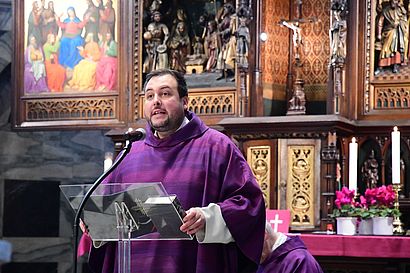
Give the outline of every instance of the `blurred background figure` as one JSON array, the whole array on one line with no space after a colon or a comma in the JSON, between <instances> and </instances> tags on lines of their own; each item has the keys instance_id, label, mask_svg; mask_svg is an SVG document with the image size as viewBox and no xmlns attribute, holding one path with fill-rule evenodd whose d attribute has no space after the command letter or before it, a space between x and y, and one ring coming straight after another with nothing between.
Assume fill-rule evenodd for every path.
<instances>
[{"instance_id":1,"label":"blurred background figure","mask_svg":"<svg viewBox=\"0 0 410 273\"><path fill-rule=\"evenodd\" d=\"M11 261L12 247L11 243L8 243L10 242L4 240L0 240L0 266L3 264Z\"/></svg>"},{"instance_id":2,"label":"blurred background figure","mask_svg":"<svg viewBox=\"0 0 410 273\"><path fill-rule=\"evenodd\" d=\"M262 252L260 265L258 269L257 273L323 273L322 269L313 256L309 252L299 236L295 236L289 237L280 232L274 232L269 222L266 222L265 229L265 239Z\"/></svg>"}]
</instances>

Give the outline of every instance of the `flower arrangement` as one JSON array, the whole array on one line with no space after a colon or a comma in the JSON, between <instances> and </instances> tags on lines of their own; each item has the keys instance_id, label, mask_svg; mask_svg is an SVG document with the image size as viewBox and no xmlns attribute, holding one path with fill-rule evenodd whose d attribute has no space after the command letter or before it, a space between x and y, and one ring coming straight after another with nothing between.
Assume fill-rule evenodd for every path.
<instances>
[{"instance_id":1,"label":"flower arrangement","mask_svg":"<svg viewBox=\"0 0 410 273\"><path fill-rule=\"evenodd\" d=\"M394 208L395 197L396 194L391 185L386 186L384 185L376 188L366 189L364 196L360 196L359 212L359 216L364 219L372 217L388 217L399 216L401 215L400 211L396 208Z\"/></svg>"},{"instance_id":2,"label":"flower arrangement","mask_svg":"<svg viewBox=\"0 0 410 273\"><path fill-rule=\"evenodd\" d=\"M357 215L357 210L358 204L355 200L355 192L354 190L350 190L346 187L342 187L341 191L336 191L336 197L335 202L336 208L333 210L332 217L356 217Z\"/></svg>"},{"instance_id":3,"label":"flower arrangement","mask_svg":"<svg viewBox=\"0 0 410 273\"><path fill-rule=\"evenodd\" d=\"M364 196L360 194L358 201L355 200L355 191L344 187L340 191L336 191L335 208L331 216L334 217L359 217L362 219L367 219L375 217L400 217L401 215L400 211L396 208L394 208L395 196L396 198L392 185L386 186L384 185L376 188L366 189Z\"/></svg>"}]
</instances>

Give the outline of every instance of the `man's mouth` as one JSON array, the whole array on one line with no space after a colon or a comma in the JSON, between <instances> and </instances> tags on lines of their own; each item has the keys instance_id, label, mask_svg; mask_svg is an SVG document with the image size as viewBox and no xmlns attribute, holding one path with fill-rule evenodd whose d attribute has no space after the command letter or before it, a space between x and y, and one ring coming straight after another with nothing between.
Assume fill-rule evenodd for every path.
<instances>
[{"instance_id":1,"label":"man's mouth","mask_svg":"<svg viewBox=\"0 0 410 273\"><path fill-rule=\"evenodd\" d=\"M151 117L152 116L163 114L166 114L166 111L158 109L159 110L156 110L152 111Z\"/></svg>"}]
</instances>

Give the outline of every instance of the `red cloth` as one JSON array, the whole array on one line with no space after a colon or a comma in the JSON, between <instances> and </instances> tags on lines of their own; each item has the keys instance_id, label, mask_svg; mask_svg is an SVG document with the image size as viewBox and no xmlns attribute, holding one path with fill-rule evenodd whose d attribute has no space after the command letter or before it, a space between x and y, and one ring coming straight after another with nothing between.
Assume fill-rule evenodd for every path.
<instances>
[{"instance_id":1,"label":"red cloth","mask_svg":"<svg viewBox=\"0 0 410 273\"><path fill-rule=\"evenodd\" d=\"M356 236L334 235L302 234L300 236L311 254L315 256L338 256L361 257L384 258L410 258L410 237L406 236Z\"/></svg>"},{"instance_id":2,"label":"red cloth","mask_svg":"<svg viewBox=\"0 0 410 273\"><path fill-rule=\"evenodd\" d=\"M92 245L92 241L89 235L84 233L81 238L79 242L77 254L77 257L80 257L84 255L89 253L91 249Z\"/></svg>"}]
</instances>

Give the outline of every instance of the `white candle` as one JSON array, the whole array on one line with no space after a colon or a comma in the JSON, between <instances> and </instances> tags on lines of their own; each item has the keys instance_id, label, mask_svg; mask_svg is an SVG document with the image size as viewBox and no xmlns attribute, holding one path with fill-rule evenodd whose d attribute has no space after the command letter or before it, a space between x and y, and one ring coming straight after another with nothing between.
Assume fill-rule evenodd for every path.
<instances>
[{"instance_id":1,"label":"white candle","mask_svg":"<svg viewBox=\"0 0 410 273\"><path fill-rule=\"evenodd\" d=\"M392 183L395 184L400 184L400 130L399 132L397 126L395 126L393 132L391 133L392 145Z\"/></svg>"},{"instance_id":2,"label":"white candle","mask_svg":"<svg viewBox=\"0 0 410 273\"><path fill-rule=\"evenodd\" d=\"M357 189L357 171L358 151L358 144L355 137L353 137L351 143L349 143L349 190L353 190L356 191Z\"/></svg>"}]
</instances>

